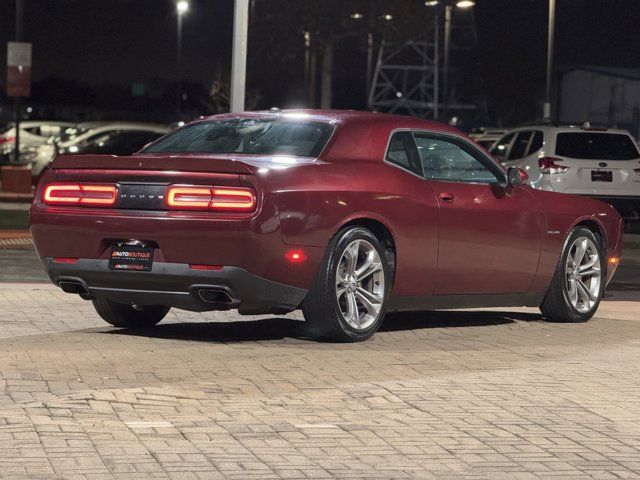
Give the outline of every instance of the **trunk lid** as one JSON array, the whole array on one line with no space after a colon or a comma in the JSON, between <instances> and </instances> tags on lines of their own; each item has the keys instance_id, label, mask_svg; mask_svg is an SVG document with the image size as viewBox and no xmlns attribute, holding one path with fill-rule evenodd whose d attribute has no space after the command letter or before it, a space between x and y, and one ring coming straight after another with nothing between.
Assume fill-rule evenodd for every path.
<instances>
[{"instance_id":1,"label":"trunk lid","mask_svg":"<svg viewBox=\"0 0 640 480\"><path fill-rule=\"evenodd\" d=\"M36 194L36 203L42 206L42 198L44 186L53 183L103 184L116 186L116 199L113 210L145 210L168 211L166 200L170 186L219 187L251 188L259 199L262 192L257 178L253 174L263 160L246 157L241 159L236 155L178 154L146 154L130 156L96 155L60 155L52 162L50 170L46 172ZM105 212L112 208L103 208L100 212Z\"/></svg>"},{"instance_id":2,"label":"trunk lid","mask_svg":"<svg viewBox=\"0 0 640 480\"><path fill-rule=\"evenodd\" d=\"M240 157L236 155L178 154L165 154L144 154L129 156L99 155L59 155L51 164L51 169L113 170L124 171L130 170L196 172L216 172L228 174L252 174L255 169L251 164L253 159Z\"/></svg>"}]
</instances>

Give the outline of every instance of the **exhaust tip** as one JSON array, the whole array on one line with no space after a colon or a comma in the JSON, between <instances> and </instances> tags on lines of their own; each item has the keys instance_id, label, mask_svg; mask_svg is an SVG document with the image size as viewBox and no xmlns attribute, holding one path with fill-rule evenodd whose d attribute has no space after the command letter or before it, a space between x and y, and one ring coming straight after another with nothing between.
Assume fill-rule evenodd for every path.
<instances>
[{"instance_id":1,"label":"exhaust tip","mask_svg":"<svg viewBox=\"0 0 640 480\"><path fill-rule=\"evenodd\" d=\"M58 281L58 286L66 293L78 294L83 295L90 295L87 289L82 283L75 281Z\"/></svg>"},{"instance_id":2,"label":"exhaust tip","mask_svg":"<svg viewBox=\"0 0 640 480\"><path fill-rule=\"evenodd\" d=\"M225 290L211 289L198 289L198 295L202 301L209 303L226 304L231 304L233 301L229 294Z\"/></svg>"}]
</instances>

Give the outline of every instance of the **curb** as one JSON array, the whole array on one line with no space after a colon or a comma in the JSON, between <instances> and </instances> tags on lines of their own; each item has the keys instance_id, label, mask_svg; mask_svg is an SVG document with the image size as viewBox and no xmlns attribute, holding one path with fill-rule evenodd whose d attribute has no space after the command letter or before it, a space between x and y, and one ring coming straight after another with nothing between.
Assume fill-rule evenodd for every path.
<instances>
[{"instance_id":1,"label":"curb","mask_svg":"<svg viewBox=\"0 0 640 480\"><path fill-rule=\"evenodd\" d=\"M0 248L14 248L18 247L22 248L26 247L31 248L33 245L32 239L29 231L25 230L16 231L14 230L8 230L6 231L0 230Z\"/></svg>"},{"instance_id":2,"label":"curb","mask_svg":"<svg viewBox=\"0 0 640 480\"><path fill-rule=\"evenodd\" d=\"M19 193L1 192L0 190L0 202L25 203L31 203L34 197L34 193Z\"/></svg>"}]
</instances>

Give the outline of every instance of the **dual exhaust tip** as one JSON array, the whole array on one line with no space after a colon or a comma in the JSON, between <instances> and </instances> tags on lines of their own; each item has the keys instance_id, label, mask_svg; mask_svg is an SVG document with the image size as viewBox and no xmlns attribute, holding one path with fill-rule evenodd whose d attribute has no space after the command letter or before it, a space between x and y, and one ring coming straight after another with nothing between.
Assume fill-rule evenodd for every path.
<instances>
[{"instance_id":1,"label":"dual exhaust tip","mask_svg":"<svg viewBox=\"0 0 640 480\"><path fill-rule=\"evenodd\" d=\"M198 297L204 302L208 303L225 304L232 304L234 301L226 290L220 289L200 288L197 292ZM60 280L57 285L65 292L72 294L77 294L84 298L90 298L90 293L87 287L81 281L67 280Z\"/></svg>"},{"instance_id":2,"label":"dual exhaust tip","mask_svg":"<svg viewBox=\"0 0 640 480\"><path fill-rule=\"evenodd\" d=\"M197 292L198 297L204 302L208 303L225 304L232 304L233 300L229 294L225 290L221 289L199 289Z\"/></svg>"},{"instance_id":3,"label":"dual exhaust tip","mask_svg":"<svg viewBox=\"0 0 640 480\"><path fill-rule=\"evenodd\" d=\"M90 299L91 297L87 287L82 283L78 281L68 280L65 280L58 282L58 285L65 293L78 294L84 299Z\"/></svg>"}]
</instances>

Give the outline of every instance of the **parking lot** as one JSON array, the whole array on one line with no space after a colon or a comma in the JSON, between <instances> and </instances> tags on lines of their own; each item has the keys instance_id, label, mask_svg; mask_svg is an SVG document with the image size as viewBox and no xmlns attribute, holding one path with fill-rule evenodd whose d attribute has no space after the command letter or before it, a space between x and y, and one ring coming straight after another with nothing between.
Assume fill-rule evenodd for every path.
<instances>
[{"instance_id":1,"label":"parking lot","mask_svg":"<svg viewBox=\"0 0 640 480\"><path fill-rule=\"evenodd\" d=\"M174 310L157 328L139 333L111 328L98 319L89 302L64 294L45 281L30 250L0 250L0 425L0 477L5 478L368 478L638 478L640 474L640 293L631 287L609 292L595 319L585 324L546 324L535 309L417 313L390 317L372 341L358 344L319 344L303 338L299 314L260 320L229 313L196 314Z\"/></svg>"}]
</instances>

